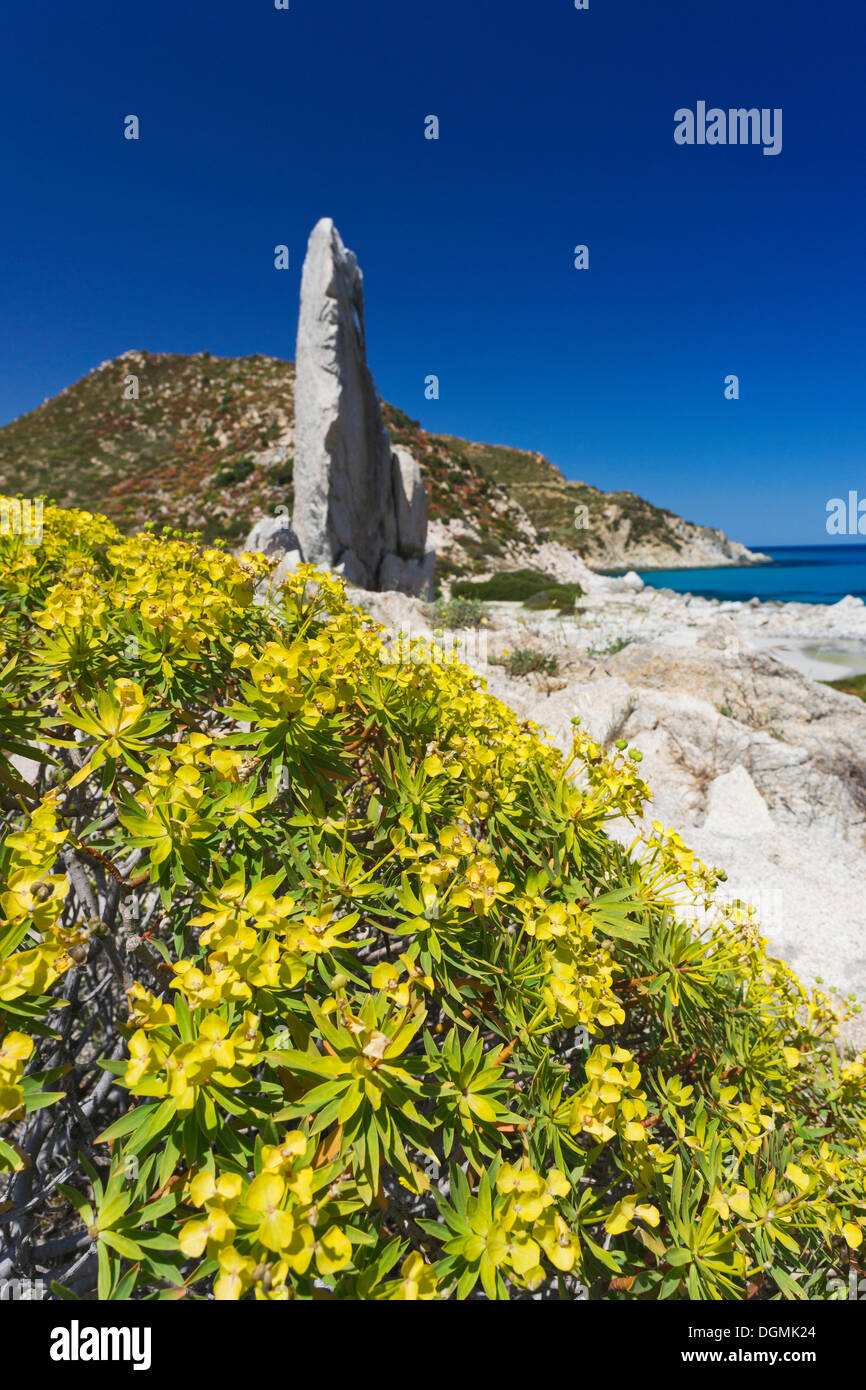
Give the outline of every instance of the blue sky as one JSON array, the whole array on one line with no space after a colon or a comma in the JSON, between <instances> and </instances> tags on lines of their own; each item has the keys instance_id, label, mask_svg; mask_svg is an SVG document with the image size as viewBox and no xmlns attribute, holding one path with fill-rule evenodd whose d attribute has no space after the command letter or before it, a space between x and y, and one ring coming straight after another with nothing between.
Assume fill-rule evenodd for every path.
<instances>
[{"instance_id":1,"label":"blue sky","mask_svg":"<svg viewBox=\"0 0 866 1390\"><path fill-rule=\"evenodd\" d=\"M382 394L430 429L542 451L570 476L609 489L626 488L752 544L825 542L825 502L866 486L866 371L862 71L866 18L861 4L739 0L711 8L691 1L592 0L586 12L563 0L292 0L288 13L267 0L152 0L140 5L88 0L84 6L40 2L8 12L0 61L0 127L5 214L0 223L0 424L31 408L124 349L294 356L300 269L308 232L319 216L332 215L366 271L369 356ZM783 152L767 157L759 147L677 146L673 112L702 100L716 107L783 108ZM138 143L123 139L123 117L134 112L142 124ZM274 270L273 247L290 246L291 269ZM574 269L574 245L589 245L590 270ZM439 115L440 140L424 140L424 118ZM424 380L439 375L440 400L424 400ZM740 400L724 399L726 375L739 376Z\"/></svg>"}]
</instances>

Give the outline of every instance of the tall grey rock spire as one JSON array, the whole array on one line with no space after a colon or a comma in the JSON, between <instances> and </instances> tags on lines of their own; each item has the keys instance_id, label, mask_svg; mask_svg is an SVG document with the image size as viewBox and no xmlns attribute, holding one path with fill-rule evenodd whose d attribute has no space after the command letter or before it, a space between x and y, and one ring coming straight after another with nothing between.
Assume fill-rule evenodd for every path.
<instances>
[{"instance_id":1,"label":"tall grey rock spire","mask_svg":"<svg viewBox=\"0 0 866 1390\"><path fill-rule=\"evenodd\" d=\"M344 246L332 219L321 219L312 231L303 270L296 358L295 408L294 527L305 561L341 570L349 582L370 589L393 588L417 594L431 591L434 555L426 550L428 501L417 462L405 450L394 451L383 422L380 400L366 358L363 277L354 254Z\"/></svg>"}]
</instances>

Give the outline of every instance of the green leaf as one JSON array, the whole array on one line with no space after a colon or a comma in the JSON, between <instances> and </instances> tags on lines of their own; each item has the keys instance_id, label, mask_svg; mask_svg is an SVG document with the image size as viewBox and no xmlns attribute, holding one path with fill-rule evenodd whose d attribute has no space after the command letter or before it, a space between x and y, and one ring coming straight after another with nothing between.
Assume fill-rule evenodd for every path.
<instances>
[{"instance_id":1,"label":"green leaf","mask_svg":"<svg viewBox=\"0 0 866 1390\"><path fill-rule=\"evenodd\" d=\"M57 1298L64 1301L80 1301L78 1295L70 1289L56 1280L50 1281L50 1288Z\"/></svg>"},{"instance_id":2,"label":"green leaf","mask_svg":"<svg viewBox=\"0 0 866 1390\"><path fill-rule=\"evenodd\" d=\"M99 1240L115 1250L119 1254L126 1258L141 1261L144 1257L144 1252L141 1247L130 1239L112 1230L100 1231Z\"/></svg>"},{"instance_id":3,"label":"green leaf","mask_svg":"<svg viewBox=\"0 0 866 1390\"><path fill-rule=\"evenodd\" d=\"M95 1138L95 1143L106 1143L138 1129L159 1108L159 1101L135 1107L110 1125Z\"/></svg>"},{"instance_id":4,"label":"green leaf","mask_svg":"<svg viewBox=\"0 0 866 1390\"><path fill-rule=\"evenodd\" d=\"M56 1190L63 1194L75 1209L88 1228L93 1226L95 1222L95 1217L93 1209L86 1197L78 1190L65 1184L57 1184Z\"/></svg>"},{"instance_id":5,"label":"green leaf","mask_svg":"<svg viewBox=\"0 0 866 1390\"><path fill-rule=\"evenodd\" d=\"M682 1247L673 1247L666 1251L664 1258L669 1265L673 1267L679 1267L692 1262L694 1258L692 1251Z\"/></svg>"},{"instance_id":6,"label":"green leaf","mask_svg":"<svg viewBox=\"0 0 866 1390\"><path fill-rule=\"evenodd\" d=\"M110 1255L104 1242L101 1238L97 1243L98 1283L97 1287L99 1301L107 1301L110 1297L112 1283Z\"/></svg>"},{"instance_id":7,"label":"green leaf","mask_svg":"<svg viewBox=\"0 0 866 1390\"><path fill-rule=\"evenodd\" d=\"M44 1092L31 1094L25 1097L25 1112L29 1114L57 1103L59 1101L66 1098L66 1092Z\"/></svg>"}]
</instances>

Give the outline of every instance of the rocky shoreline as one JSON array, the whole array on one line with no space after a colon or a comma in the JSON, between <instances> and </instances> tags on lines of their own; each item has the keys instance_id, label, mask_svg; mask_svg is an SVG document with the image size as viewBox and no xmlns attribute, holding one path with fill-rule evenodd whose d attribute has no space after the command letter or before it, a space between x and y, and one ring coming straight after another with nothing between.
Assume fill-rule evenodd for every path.
<instances>
[{"instance_id":1,"label":"rocky shoreline","mask_svg":"<svg viewBox=\"0 0 866 1390\"><path fill-rule=\"evenodd\" d=\"M645 824L657 819L678 831L703 860L728 872L722 898L750 902L774 953L789 962L803 980L866 1000L866 940L863 886L866 881L866 703L817 683L810 646L839 643L866 669L866 605L851 596L832 606L771 602L725 602L645 588L636 574L615 580L583 569L584 594L573 613L533 612L516 603L489 603L485 627L459 634L462 658L485 678L488 689L523 716L537 722L563 751L570 746L573 719L606 747L621 737L643 752L643 770L654 795ZM393 633L427 637L434 653L442 642L431 607L407 596L354 590L352 599ZM515 651L536 653L549 670L515 677L504 664ZM847 1027L852 1040L866 1045L866 1019L861 1014ZM623 824L612 829L627 844L634 829ZM842 672L824 663L827 680Z\"/></svg>"}]
</instances>

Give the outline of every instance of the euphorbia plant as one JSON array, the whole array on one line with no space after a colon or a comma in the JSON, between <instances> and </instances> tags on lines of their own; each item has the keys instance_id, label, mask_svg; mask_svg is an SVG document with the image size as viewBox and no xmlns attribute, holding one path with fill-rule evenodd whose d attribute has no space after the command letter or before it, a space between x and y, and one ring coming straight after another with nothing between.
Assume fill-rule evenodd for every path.
<instances>
[{"instance_id":1,"label":"euphorbia plant","mask_svg":"<svg viewBox=\"0 0 866 1390\"><path fill-rule=\"evenodd\" d=\"M373 622L347 603L340 581L304 567L273 591L263 556L232 557L187 535L122 537L104 518L47 508L41 547L0 537L3 667L0 745L4 822L0 943L0 1161L9 1173L5 1227L12 1253L34 1230L73 1232L67 1261L45 1267L61 1296L225 1299L672 1298L820 1297L845 1251L860 1246L864 1207L865 1064L838 1043L844 1012L768 955L748 907L720 906L698 929L687 904L712 902L719 877L659 824L625 851L604 829L611 818L639 819L649 796L634 749L601 747L576 729L567 759L490 695L475 674L453 661L397 660Z\"/></svg>"}]
</instances>

